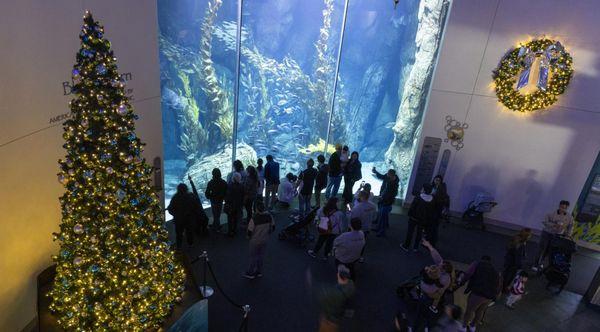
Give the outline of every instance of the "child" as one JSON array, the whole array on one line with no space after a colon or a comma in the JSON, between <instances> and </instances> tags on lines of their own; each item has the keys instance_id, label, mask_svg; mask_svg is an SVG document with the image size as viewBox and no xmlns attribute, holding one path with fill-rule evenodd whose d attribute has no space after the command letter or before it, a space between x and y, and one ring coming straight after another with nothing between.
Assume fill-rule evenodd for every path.
<instances>
[{"instance_id":1,"label":"child","mask_svg":"<svg viewBox=\"0 0 600 332\"><path fill-rule=\"evenodd\" d=\"M342 151L340 155L341 167L342 170L345 170L346 166L348 163L350 158L349 147L346 145L344 145L342 149Z\"/></svg>"},{"instance_id":2,"label":"child","mask_svg":"<svg viewBox=\"0 0 600 332\"><path fill-rule=\"evenodd\" d=\"M248 270L243 276L248 279L254 279L258 277L262 277L262 270L263 262L266 251L266 247L268 239L275 227L273 217L269 213L265 211L265 205L259 200L255 205L255 212L250 221L247 230L247 235L249 239L250 262Z\"/></svg>"},{"instance_id":3,"label":"child","mask_svg":"<svg viewBox=\"0 0 600 332\"><path fill-rule=\"evenodd\" d=\"M528 274L524 271L518 271L517 275L513 281L511 289L506 301L506 306L511 309L514 309L514 304L520 300L525 293L525 285L528 279Z\"/></svg>"}]
</instances>

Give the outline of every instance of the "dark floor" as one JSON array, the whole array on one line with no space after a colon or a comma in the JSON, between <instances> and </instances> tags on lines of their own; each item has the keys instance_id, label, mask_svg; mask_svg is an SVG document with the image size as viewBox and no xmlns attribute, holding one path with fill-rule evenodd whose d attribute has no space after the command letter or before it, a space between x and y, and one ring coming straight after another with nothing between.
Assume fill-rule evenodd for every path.
<instances>
[{"instance_id":1,"label":"dark floor","mask_svg":"<svg viewBox=\"0 0 600 332\"><path fill-rule=\"evenodd\" d=\"M268 246L263 279L246 280L241 276L247 267L248 245L242 231L234 240L219 234L212 235L186 251L191 257L200 255L203 250L207 250L219 283L232 299L241 304L249 304L252 309L249 320L249 331L316 331L318 322L318 310L315 301L315 293L321 286L335 283L335 270L332 260L325 262L310 258L306 253L306 249L287 241L278 241L276 234L288 223L287 212L276 212L277 230L272 237ZM406 230L406 217L402 215L392 215L387 238L369 238L365 256L366 261L357 268L356 312L354 317L345 322L342 331L392 331L392 321L396 308L395 288L401 282L417 274L423 266L432 262L426 251L408 254L400 250L399 246ZM593 331L600 327L600 314L586 306L581 298L600 262L593 254L578 255L574 259L574 270L565 291L557 297L544 290L540 279L530 282L529 293L514 312L500 305L491 308L488 312L485 325L477 331L558 331L569 329L575 331ZM439 250L444 258L458 262L467 263L477 259L483 254L490 255L496 265L501 265L508 237L497 233L469 230L454 224L446 224L440 228ZM242 318L241 311L228 303L219 291L209 299L209 321L210 331L237 331ZM202 277L202 263L197 263L194 269L197 279ZM529 251L533 253L535 244L531 244ZM215 287L215 282L209 279L209 285Z\"/></svg>"}]
</instances>

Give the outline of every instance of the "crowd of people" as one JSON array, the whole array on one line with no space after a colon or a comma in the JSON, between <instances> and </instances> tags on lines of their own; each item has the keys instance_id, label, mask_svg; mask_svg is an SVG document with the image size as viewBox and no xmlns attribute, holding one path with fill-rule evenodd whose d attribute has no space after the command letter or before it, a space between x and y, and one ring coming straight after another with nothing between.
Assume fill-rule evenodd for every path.
<instances>
[{"instance_id":1,"label":"crowd of people","mask_svg":"<svg viewBox=\"0 0 600 332\"><path fill-rule=\"evenodd\" d=\"M249 265L243 276L249 279L261 278L268 239L276 227L271 211L276 207L287 209L298 198L297 221L315 215L314 222L318 235L315 245L306 253L316 259L328 260L331 255L337 267L337 284L321 295L322 313L320 324L320 331L335 331L353 294L356 280L356 264L364 261L367 238L372 231L379 237L385 236L389 223L389 216L399 191L399 179L394 169L390 169L383 174L373 167L373 175L381 181L381 189L377 201L370 184L363 181L356 192L352 188L363 178L358 152L349 153L348 146L337 145L327 161L323 155L318 155L316 166L313 159L307 159L305 168L297 175L290 173L280 178L280 165L271 154L266 156L266 164L259 158L256 166L245 166L237 159L233 164L233 170L224 180L220 170L215 168L204 193L211 205L212 225L202 208L199 195L191 178L192 193L184 183L180 184L167 209L173 217L176 232L176 247L181 249L185 233L188 245L193 245L194 234L205 235L209 229L235 238L240 224L244 226L249 242ZM475 331L490 304L506 294L505 305L512 309L525 293L528 277L524 264L527 243L531 237L531 229L524 229L514 236L508 244L502 271L497 271L487 254L471 264L466 271L457 271L451 262L443 259L437 250L439 221L448 210L450 201L442 176L436 176L431 183L426 183L414 196L408 214L408 228L401 249L407 252L416 251L422 246L428 250L434 263L424 267L418 277L403 283L398 289L399 309L394 322L398 330ZM534 269L541 269L552 238L559 235L569 235L572 230L573 221L567 213L568 202L562 200L557 211L547 216ZM467 304L464 311L454 304L454 291L466 284ZM221 223L221 216L224 211L227 221L226 231ZM345 187L339 199L338 194L342 179ZM325 202L320 201L324 190Z\"/></svg>"}]
</instances>

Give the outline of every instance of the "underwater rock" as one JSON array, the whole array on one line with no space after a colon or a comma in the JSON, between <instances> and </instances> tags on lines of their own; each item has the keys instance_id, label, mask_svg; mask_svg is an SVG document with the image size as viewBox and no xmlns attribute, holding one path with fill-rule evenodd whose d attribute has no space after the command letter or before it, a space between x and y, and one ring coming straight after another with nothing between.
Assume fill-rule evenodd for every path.
<instances>
[{"instance_id":1,"label":"underwater rock","mask_svg":"<svg viewBox=\"0 0 600 332\"><path fill-rule=\"evenodd\" d=\"M220 169L224 178L231 171L232 163L231 157L232 153L232 144L227 144L223 149L216 153L198 158L194 162L183 177L182 182L188 183L187 176L190 175L197 186L199 191L203 193L207 183L212 177L212 171L215 167ZM257 156L256 152L252 147L245 143L238 143L236 149L236 159L241 160L244 166L251 165L256 165Z\"/></svg>"},{"instance_id":2,"label":"underwater rock","mask_svg":"<svg viewBox=\"0 0 600 332\"><path fill-rule=\"evenodd\" d=\"M447 0L421 0L418 15L419 20L415 42L417 46L415 57L415 62L403 87L402 98L395 124L392 129L395 137L386 152L386 163L397 170L403 190L400 196L404 196L410 176L418 139L425 100L434 66L445 18L446 9L448 5Z\"/></svg>"}]
</instances>

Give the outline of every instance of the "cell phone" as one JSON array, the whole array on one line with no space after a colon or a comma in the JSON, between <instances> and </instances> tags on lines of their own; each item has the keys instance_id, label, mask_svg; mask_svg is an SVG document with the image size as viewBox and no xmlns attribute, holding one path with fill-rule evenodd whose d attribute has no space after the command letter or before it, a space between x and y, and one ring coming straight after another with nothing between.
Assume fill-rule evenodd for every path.
<instances>
[{"instance_id":1,"label":"cell phone","mask_svg":"<svg viewBox=\"0 0 600 332\"><path fill-rule=\"evenodd\" d=\"M347 210L350 211L351 211L351 207L349 203L347 205L346 203Z\"/></svg>"}]
</instances>

